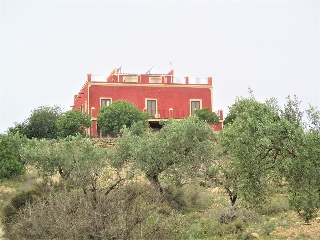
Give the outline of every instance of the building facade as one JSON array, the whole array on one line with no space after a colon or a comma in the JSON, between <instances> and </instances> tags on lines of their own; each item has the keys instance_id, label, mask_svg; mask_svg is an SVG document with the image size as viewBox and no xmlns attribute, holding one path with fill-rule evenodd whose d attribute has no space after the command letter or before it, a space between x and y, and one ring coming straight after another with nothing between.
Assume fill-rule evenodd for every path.
<instances>
[{"instance_id":1,"label":"building facade","mask_svg":"<svg viewBox=\"0 0 320 240\"><path fill-rule=\"evenodd\" d=\"M140 111L148 112L149 116L149 123L151 127L156 126L161 119L165 120L170 118L177 119L185 118L192 115L194 110L208 107L212 110L212 77L204 78L192 78L188 77L180 78L175 78L173 70L166 74L135 74L123 73L118 69L114 69L109 76L97 76L90 74L87 75L87 80L79 93L74 96L74 101L73 110L80 110L89 114L91 118L91 126L87 131L87 135L99 136L100 132L97 123L97 117L101 106L109 105L111 103L118 100L125 100L134 103ZM215 126L215 130L220 130L222 127L222 122ZM222 121L222 110L218 114Z\"/></svg>"}]
</instances>

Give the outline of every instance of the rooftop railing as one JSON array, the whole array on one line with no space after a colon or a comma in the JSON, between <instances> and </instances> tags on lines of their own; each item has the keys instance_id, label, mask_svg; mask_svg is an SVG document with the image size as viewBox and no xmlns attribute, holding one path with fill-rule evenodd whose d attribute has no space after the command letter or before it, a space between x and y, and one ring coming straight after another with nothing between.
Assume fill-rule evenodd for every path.
<instances>
[{"instance_id":1,"label":"rooftop railing","mask_svg":"<svg viewBox=\"0 0 320 240\"><path fill-rule=\"evenodd\" d=\"M107 82L107 76L103 75L91 75L91 81L94 82Z\"/></svg>"},{"instance_id":2,"label":"rooftop railing","mask_svg":"<svg viewBox=\"0 0 320 240\"><path fill-rule=\"evenodd\" d=\"M205 78L203 77L176 77L169 75L154 75L150 76L146 75L138 75L140 74L133 75L118 74L110 76L100 75L91 75L90 77L90 81L93 82L117 82L121 83L123 82L128 83L159 84L188 84L193 85L191 84L197 85L195 84L202 85L211 85L212 83L212 78L210 77Z\"/></svg>"}]
</instances>

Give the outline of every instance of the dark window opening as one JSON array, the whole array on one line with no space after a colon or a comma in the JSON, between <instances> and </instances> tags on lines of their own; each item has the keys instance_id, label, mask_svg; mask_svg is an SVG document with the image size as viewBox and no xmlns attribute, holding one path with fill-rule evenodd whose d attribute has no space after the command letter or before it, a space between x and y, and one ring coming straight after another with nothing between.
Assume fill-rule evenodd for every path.
<instances>
[{"instance_id":1,"label":"dark window opening","mask_svg":"<svg viewBox=\"0 0 320 240\"><path fill-rule=\"evenodd\" d=\"M109 106L111 102L111 99L101 99L101 101L100 105L103 106Z\"/></svg>"},{"instance_id":2,"label":"dark window opening","mask_svg":"<svg viewBox=\"0 0 320 240\"><path fill-rule=\"evenodd\" d=\"M147 110L150 117L155 117L156 113L156 100L147 100Z\"/></svg>"},{"instance_id":3,"label":"dark window opening","mask_svg":"<svg viewBox=\"0 0 320 240\"><path fill-rule=\"evenodd\" d=\"M191 101L191 115L194 115L194 110L199 109L200 109L200 101Z\"/></svg>"}]
</instances>

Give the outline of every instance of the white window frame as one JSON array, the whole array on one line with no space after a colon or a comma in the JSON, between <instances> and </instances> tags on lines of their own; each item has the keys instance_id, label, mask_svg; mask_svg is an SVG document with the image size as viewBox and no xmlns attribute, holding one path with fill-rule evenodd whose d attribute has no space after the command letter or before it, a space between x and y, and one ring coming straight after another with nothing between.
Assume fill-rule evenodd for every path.
<instances>
[{"instance_id":1,"label":"white window frame","mask_svg":"<svg viewBox=\"0 0 320 240\"><path fill-rule=\"evenodd\" d=\"M110 106L108 105L102 105L102 100L110 100L110 103L109 104L113 103L112 102L112 98L108 97L100 97L100 108L103 106Z\"/></svg>"},{"instance_id":2,"label":"white window frame","mask_svg":"<svg viewBox=\"0 0 320 240\"><path fill-rule=\"evenodd\" d=\"M162 77L160 76L150 76L149 79L149 83L162 83Z\"/></svg>"},{"instance_id":3,"label":"white window frame","mask_svg":"<svg viewBox=\"0 0 320 240\"><path fill-rule=\"evenodd\" d=\"M191 108L192 106L192 102L199 102L200 104L200 109L202 109L202 99L190 99L189 104L190 108L189 106L190 112L190 116L194 115L193 114L194 109L193 111Z\"/></svg>"},{"instance_id":4,"label":"white window frame","mask_svg":"<svg viewBox=\"0 0 320 240\"><path fill-rule=\"evenodd\" d=\"M137 83L138 81L138 76L123 76L123 82L128 82Z\"/></svg>"},{"instance_id":5,"label":"white window frame","mask_svg":"<svg viewBox=\"0 0 320 240\"><path fill-rule=\"evenodd\" d=\"M148 101L155 101L156 103L155 115L153 116L149 115L149 117L155 118L159 118L158 113L158 100L153 98L146 98L145 101L145 108L148 113L149 113L148 108Z\"/></svg>"}]
</instances>

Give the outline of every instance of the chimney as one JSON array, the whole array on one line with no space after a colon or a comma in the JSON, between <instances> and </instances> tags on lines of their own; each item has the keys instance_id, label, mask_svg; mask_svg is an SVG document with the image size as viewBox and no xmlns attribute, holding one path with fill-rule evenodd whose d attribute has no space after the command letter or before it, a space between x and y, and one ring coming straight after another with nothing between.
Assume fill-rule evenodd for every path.
<instances>
[{"instance_id":1,"label":"chimney","mask_svg":"<svg viewBox=\"0 0 320 240\"><path fill-rule=\"evenodd\" d=\"M90 74L87 74L87 82L91 82L91 78L92 74L88 73Z\"/></svg>"},{"instance_id":2,"label":"chimney","mask_svg":"<svg viewBox=\"0 0 320 240\"><path fill-rule=\"evenodd\" d=\"M189 77L187 75L185 78L185 84L188 85L189 83Z\"/></svg>"}]
</instances>

